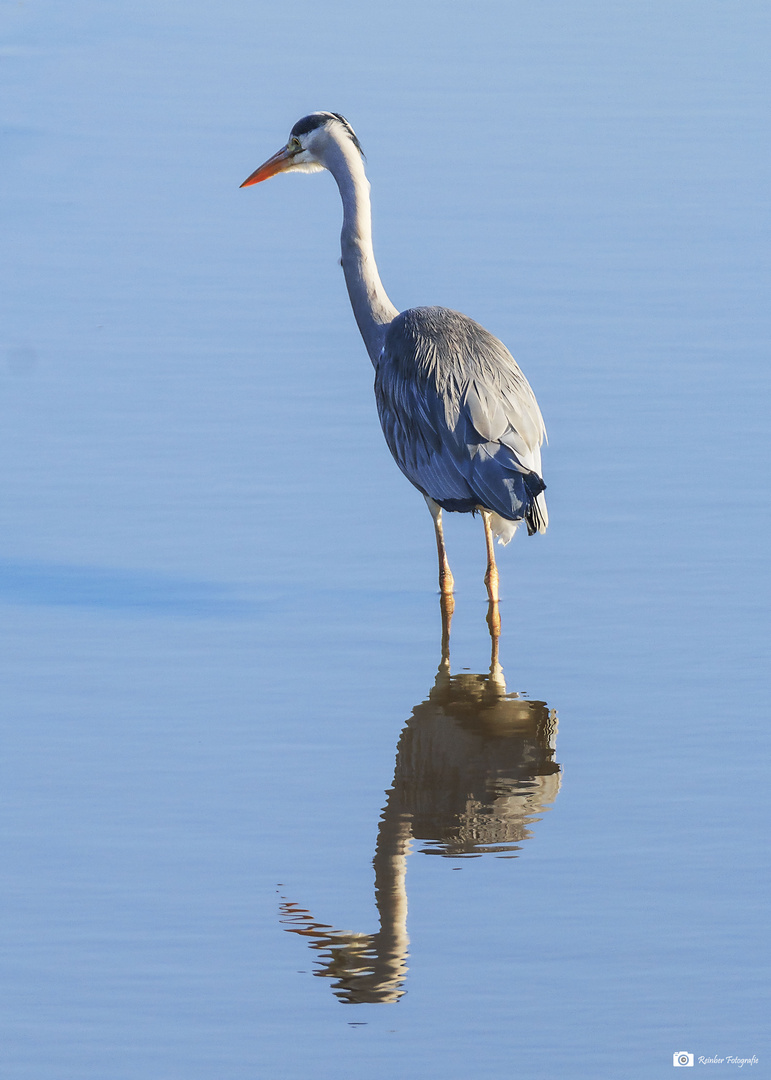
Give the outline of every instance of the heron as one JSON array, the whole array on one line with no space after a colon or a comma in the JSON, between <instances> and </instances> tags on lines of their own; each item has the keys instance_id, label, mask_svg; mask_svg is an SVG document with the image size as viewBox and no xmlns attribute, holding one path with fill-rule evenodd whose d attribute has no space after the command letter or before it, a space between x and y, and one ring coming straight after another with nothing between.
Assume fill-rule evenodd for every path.
<instances>
[{"instance_id":1,"label":"heron","mask_svg":"<svg viewBox=\"0 0 771 1080\"><path fill-rule=\"evenodd\" d=\"M438 306L415 307L399 312L386 294L374 258L370 194L361 145L349 121L339 113L320 111L304 116L292 127L287 144L251 174L240 187L255 185L279 173L330 171L338 186L343 206L341 263L354 316L375 371L375 399L386 442L400 470L424 496L433 520L438 554L440 594L451 615L454 581L447 557L441 512L478 513L483 521L487 556L485 579L491 610L499 602L499 577L493 545L494 538L506 546L523 520L529 535L546 532L548 519L541 468L541 446L547 434L536 398L522 371L503 343L472 319L456 311Z\"/></svg>"}]
</instances>

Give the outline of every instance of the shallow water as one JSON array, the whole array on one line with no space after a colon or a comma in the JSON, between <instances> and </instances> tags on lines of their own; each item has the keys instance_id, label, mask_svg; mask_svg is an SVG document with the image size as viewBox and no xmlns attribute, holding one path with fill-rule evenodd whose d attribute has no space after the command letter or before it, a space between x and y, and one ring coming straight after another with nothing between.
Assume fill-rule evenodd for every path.
<instances>
[{"instance_id":1,"label":"shallow water","mask_svg":"<svg viewBox=\"0 0 771 1080\"><path fill-rule=\"evenodd\" d=\"M642 1078L668 1074L674 1051L758 1059L751 1076L769 1072L765 848L767 713L768 9L759 3L481 5L395 4L378 13L341 2L324 12L294 0L277 11L244 4L68 4L27 2L2 11L6 222L0 346L0 600L3 616L4 757L3 780L3 1073L16 1078L467 1076ZM545 456L551 530L502 550L501 672L491 663L480 522L448 515L446 530L457 590L449 662L443 662L433 532L423 502L393 466L375 419L371 369L353 324L337 259L339 200L330 177L287 177L241 192L237 185L284 141L292 122L314 107L344 111L368 152L380 272L396 306L441 302L475 317L509 344L537 392L552 440Z\"/></svg>"}]
</instances>

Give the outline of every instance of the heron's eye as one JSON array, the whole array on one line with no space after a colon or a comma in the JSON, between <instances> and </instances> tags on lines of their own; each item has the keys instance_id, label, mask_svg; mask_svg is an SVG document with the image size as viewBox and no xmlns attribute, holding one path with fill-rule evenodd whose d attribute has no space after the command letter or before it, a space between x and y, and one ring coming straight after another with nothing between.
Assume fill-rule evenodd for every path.
<instances>
[{"instance_id":1,"label":"heron's eye","mask_svg":"<svg viewBox=\"0 0 771 1080\"><path fill-rule=\"evenodd\" d=\"M289 142L288 148L291 154L296 154L302 150L302 146L300 142L296 137L292 137Z\"/></svg>"}]
</instances>

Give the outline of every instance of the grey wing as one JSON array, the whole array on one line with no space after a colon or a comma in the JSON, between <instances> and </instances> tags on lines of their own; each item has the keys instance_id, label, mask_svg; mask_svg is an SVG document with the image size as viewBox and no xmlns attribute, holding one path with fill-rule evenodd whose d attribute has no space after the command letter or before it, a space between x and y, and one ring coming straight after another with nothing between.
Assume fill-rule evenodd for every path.
<instances>
[{"instance_id":1,"label":"grey wing","mask_svg":"<svg viewBox=\"0 0 771 1080\"><path fill-rule=\"evenodd\" d=\"M417 488L448 510L469 511L481 505L510 521L527 520L529 530L545 529L546 518L539 448L545 436L544 424L532 390L510 354L500 342L470 319L444 309L413 309L396 318L389 331L377 370L375 388L379 414L387 443L400 469Z\"/></svg>"}]
</instances>

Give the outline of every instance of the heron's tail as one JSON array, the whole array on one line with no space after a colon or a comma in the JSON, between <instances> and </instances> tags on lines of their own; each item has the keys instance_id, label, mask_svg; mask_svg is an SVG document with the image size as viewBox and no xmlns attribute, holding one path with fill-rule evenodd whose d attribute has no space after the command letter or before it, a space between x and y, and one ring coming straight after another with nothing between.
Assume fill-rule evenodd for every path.
<instances>
[{"instance_id":1,"label":"heron's tail","mask_svg":"<svg viewBox=\"0 0 771 1080\"><path fill-rule=\"evenodd\" d=\"M498 541L498 543L504 546L510 542L516 532L521 520L517 521L513 521L505 518L494 512L490 512L490 522L493 535Z\"/></svg>"}]
</instances>

